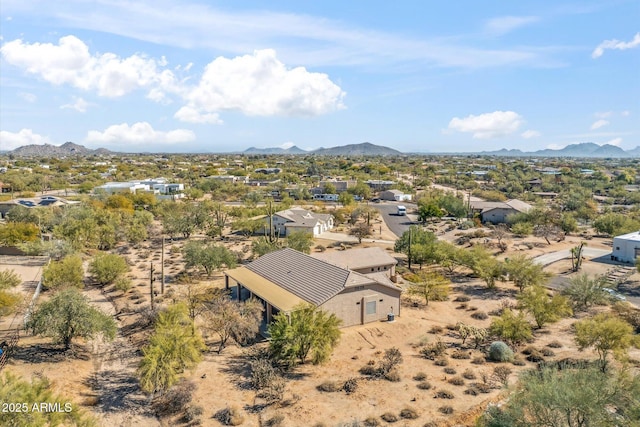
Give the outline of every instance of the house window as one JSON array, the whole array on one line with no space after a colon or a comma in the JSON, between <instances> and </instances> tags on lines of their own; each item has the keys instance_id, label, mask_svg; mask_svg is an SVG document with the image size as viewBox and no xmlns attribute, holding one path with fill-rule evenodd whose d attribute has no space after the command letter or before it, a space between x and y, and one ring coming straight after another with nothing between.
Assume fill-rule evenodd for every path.
<instances>
[{"instance_id":1,"label":"house window","mask_svg":"<svg viewBox=\"0 0 640 427\"><path fill-rule=\"evenodd\" d=\"M376 301L368 301L370 302L366 302L365 313L367 315L372 315L376 314Z\"/></svg>"},{"instance_id":2,"label":"house window","mask_svg":"<svg viewBox=\"0 0 640 427\"><path fill-rule=\"evenodd\" d=\"M620 247L616 247L616 250L620 250Z\"/></svg>"}]
</instances>

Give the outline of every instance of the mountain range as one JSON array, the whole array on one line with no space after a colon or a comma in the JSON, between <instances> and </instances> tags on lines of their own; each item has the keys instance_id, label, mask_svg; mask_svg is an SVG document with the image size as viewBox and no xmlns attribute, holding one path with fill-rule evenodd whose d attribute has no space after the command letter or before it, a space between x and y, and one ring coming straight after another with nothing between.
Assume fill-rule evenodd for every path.
<instances>
[{"instance_id":1,"label":"mountain range","mask_svg":"<svg viewBox=\"0 0 640 427\"><path fill-rule=\"evenodd\" d=\"M518 149L503 149L495 151L444 153L415 153L422 155L428 154L433 155L442 154L475 155L511 157L567 157L590 158L633 158L640 157L640 146L626 151L619 147L607 144L601 145L590 142L572 144L560 149L546 149L530 152L524 152ZM308 151L295 146L284 149L279 147L265 148L259 148L251 147L240 154L256 155L311 155L334 156L394 156L407 154L391 148L365 142L357 144L352 144L328 148L321 148ZM112 155L117 153L104 148L90 149L72 142L67 142L59 146L48 144L36 144L21 146L7 153L15 156L48 157L83 156L90 155Z\"/></svg>"}]
</instances>

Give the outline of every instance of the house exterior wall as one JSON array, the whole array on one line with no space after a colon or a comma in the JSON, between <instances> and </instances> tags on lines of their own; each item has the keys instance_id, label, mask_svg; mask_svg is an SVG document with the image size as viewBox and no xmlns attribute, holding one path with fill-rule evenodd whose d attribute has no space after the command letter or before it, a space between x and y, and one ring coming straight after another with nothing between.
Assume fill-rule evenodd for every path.
<instances>
[{"instance_id":1,"label":"house exterior wall","mask_svg":"<svg viewBox=\"0 0 640 427\"><path fill-rule=\"evenodd\" d=\"M499 208L495 208L483 213L482 214L482 222L488 222L494 224L505 223L507 216L513 214L517 213L517 211L513 209Z\"/></svg>"},{"instance_id":2,"label":"house exterior wall","mask_svg":"<svg viewBox=\"0 0 640 427\"><path fill-rule=\"evenodd\" d=\"M640 236L638 236L634 239L625 238L623 235L619 237L614 237L613 244L612 259L618 261L628 263L634 263L637 256L640 256Z\"/></svg>"},{"instance_id":3,"label":"house exterior wall","mask_svg":"<svg viewBox=\"0 0 640 427\"><path fill-rule=\"evenodd\" d=\"M400 315L400 289L396 290L380 284L372 284L359 287L347 288L320 306L323 309L335 315L342 320L342 327L352 326L386 319L388 314L392 310L395 315ZM375 312L371 314L366 313L367 303L371 304L375 303Z\"/></svg>"},{"instance_id":4,"label":"house exterior wall","mask_svg":"<svg viewBox=\"0 0 640 427\"><path fill-rule=\"evenodd\" d=\"M383 264L376 266L369 267L357 269L349 268L350 270L363 274L368 274L376 272L385 271L389 271L391 276L395 274L395 264L390 263L385 265Z\"/></svg>"}]
</instances>

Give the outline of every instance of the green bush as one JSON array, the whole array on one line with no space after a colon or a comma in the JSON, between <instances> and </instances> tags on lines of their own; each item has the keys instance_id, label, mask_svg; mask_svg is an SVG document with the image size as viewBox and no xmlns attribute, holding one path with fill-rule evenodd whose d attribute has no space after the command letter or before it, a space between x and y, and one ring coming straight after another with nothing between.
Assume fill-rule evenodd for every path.
<instances>
[{"instance_id":1,"label":"green bush","mask_svg":"<svg viewBox=\"0 0 640 427\"><path fill-rule=\"evenodd\" d=\"M126 261L122 256L115 254L105 254L98 254L91 263L89 267L89 271L92 275L97 283L101 285L107 285L113 283L125 273L129 271L129 267Z\"/></svg>"},{"instance_id":2,"label":"green bush","mask_svg":"<svg viewBox=\"0 0 640 427\"><path fill-rule=\"evenodd\" d=\"M496 341L490 344L488 356L491 361L502 362L511 362L514 358L514 354L507 344L501 341Z\"/></svg>"}]
</instances>

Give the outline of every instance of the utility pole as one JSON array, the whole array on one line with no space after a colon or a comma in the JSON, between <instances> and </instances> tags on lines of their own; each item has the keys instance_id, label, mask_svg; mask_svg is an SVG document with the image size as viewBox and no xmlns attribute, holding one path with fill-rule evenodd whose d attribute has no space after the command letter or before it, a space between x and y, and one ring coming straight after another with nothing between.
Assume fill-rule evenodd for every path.
<instances>
[{"instance_id":1,"label":"utility pole","mask_svg":"<svg viewBox=\"0 0 640 427\"><path fill-rule=\"evenodd\" d=\"M411 272L411 258L412 236L412 229L413 228L409 227L409 237L408 256L408 267Z\"/></svg>"},{"instance_id":2,"label":"utility pole","mask_svg":"<svg viewBox=\"0 0 640 427\"><path fill-rule=\"evenodd\" d=\"M166 237L162 236L161 255L161 294L164 295L165 284L164 263L165 242L165 238Z\"/></svg>"},{"instance_id":3,"label":"utility pole","mask_svg":"<svg viewBox=\"0 0 640 427\"><path fill-rule=\"evenodd\" d=\"M155 300L153 283L154 281L154 273L153 262L151 262L150 275L150 291L151 307L152 311L155 310Z\"/></svg>"}]
</instances>

